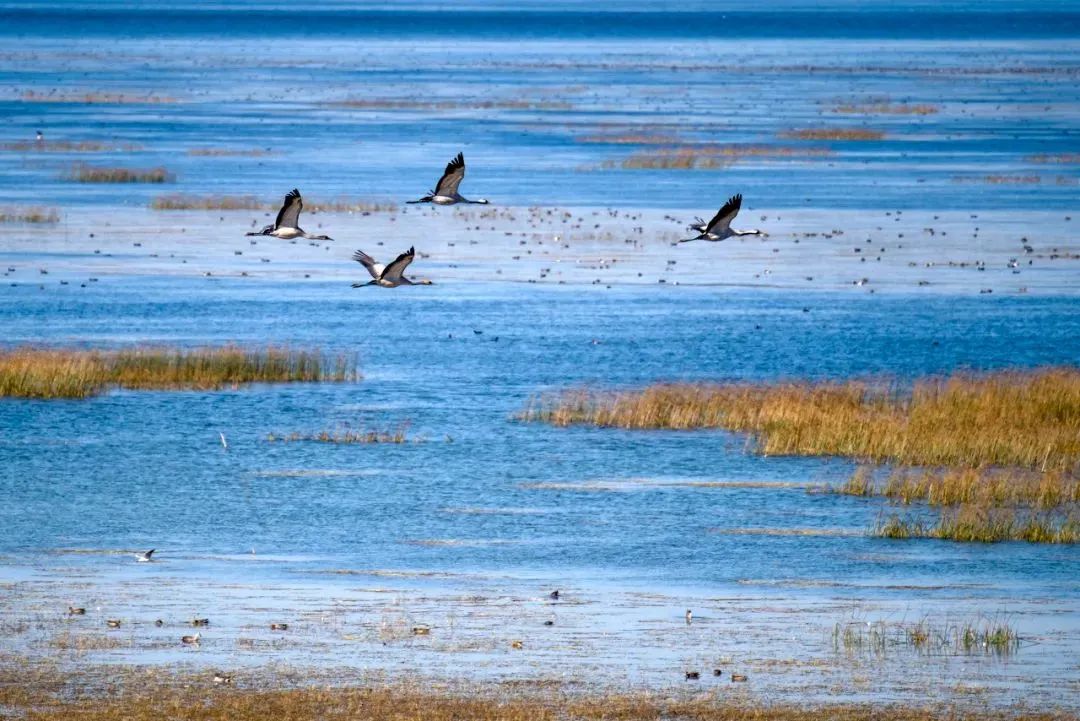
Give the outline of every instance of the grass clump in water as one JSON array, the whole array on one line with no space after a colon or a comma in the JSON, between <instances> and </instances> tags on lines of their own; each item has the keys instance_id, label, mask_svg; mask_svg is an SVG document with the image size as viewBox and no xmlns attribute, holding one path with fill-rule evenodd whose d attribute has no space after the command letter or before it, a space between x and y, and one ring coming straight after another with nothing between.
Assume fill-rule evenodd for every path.
<instances>
[{"instance_id":1,"label":"grass clump in water","mask_svg":"<svg viewBox=\"0 0 1080 721\"><path fill-rule=\"evenodd\" d=\"M964 505L942 514L937 524L931 525L920 520L906 519L894 514L876 526L872 534L882 538L899 539L925 538L964 542L993 543L1008 541L1024 541L1033 543L1074 544L1080 541L1080 519L1074 512L1067 515L1034 513L1019 509L1004 509L975 505Z\"/></svg>"},{"instance_id":2,"label":"grass clump in water","mask_svg":"<svg viewBox=\"0 0 1080 721\"><path fill-rule=\"evenodd\" d=\"M347 381L358 377L355 361L343 355L328 359L319 351L297 351L281 348L249 350L234 346L185 350L149 347L110 351L62 350L23 348L0 352L0 396L28 398L85 398L100 394L111 387L135 389L187 389L212 390L252 383Z\"/></svg>"},{"instance_id":3,"label":"grass clump in water","mask_svg":"<svg viewBox=\"0 0 1080 721\"><path fill-rule=\"evenodd\" d=\"M148 183L157 184L171 182L176 178L165 167L159 167L143 169L116 167L93 166L84 164L76 164L65 177L69 180L81 183Z\"/></svg>"},{"instance_id":4,"label":"grass clump in water","mask_svg":"<svg viewBox=\"0 0 1080 721\"><path fill-rule=\"evenodd\" d=\"M879 656L895 650L908 650L923 654L942 655L974 655L985 654L1002 656L1014 653L1020 647L1020 637L1016 630L1005 621L981 617L960 623L945 622L937 623L926 617L915 623L876 621L872 622L850 621L835 624L832 633L833 649L848 652L872 653Z\"/></svg>"},{"instance_id":5,"label":"grass clump in water","mask_svg":"<svg viewBox=\"0 0 1080 721\"><path fill-rule=\"evenodd\" d=\"M581 424L632 429L685 429L716 428L753 433L759 452L768 455L835 455L875 461L925 466L976 467L988 465L1071 472L1080 462L1080 369L1068 367L974 374L960 373L947 377L918 380L908 392L858 381L743 384L660 384L625 392L568 391L533 401L521 415L524 420L548 422L558 426Z\"/></svg>"}]
</instances>

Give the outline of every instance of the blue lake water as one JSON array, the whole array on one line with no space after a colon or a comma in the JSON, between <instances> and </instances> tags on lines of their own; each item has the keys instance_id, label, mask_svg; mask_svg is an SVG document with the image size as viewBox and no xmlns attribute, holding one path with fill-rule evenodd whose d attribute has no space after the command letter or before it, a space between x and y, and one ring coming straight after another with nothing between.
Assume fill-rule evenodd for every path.
<instances>
[{"instance_id":1,"label":"blue lake water","mask_svg":"<svg viewBox=\"0 0 1080 721\"><path fill-rule=\"evenodd\" d=\"M380 614L449 614L467 593L509 599L532 614L549 613L546 591L561 586L572 601L568 638L588 644L607 673L651 685L669 683L661 668L718 657L832 659L826 631L846 619L969 618L1006 613L1029 640L1008 665L982 658L926 667L944 700L958 682L984 682L990 702L1076 706L1074 653L1080 640L1080 553L1074 547L874 540L865 533L888 509L876 501L808 492L851 475L850 460L761 457L736 433L558 429L514 420L537 393L582 385L623 388L659 380L892 377L1080 362L1076 213L1080 170L1075 160L1080 101L1080 15L1070 3L975 3L940 12L933 4L767 4L753 11L693 5L618 13L596 6L471 4L458 9L342 4L311 12L277 4L58 3L0 4L0 187L5 205L56 207L56 226L1 225L0 261L13 269L0 288L0 343L72 346L282 344L356 354L364 377L359 383L249 387L212 393L116 392L85 401L0 400L0 573L9 617L79 602L144 624L164 607L174 625L193 612L225 619L204 652L212 663L261 664L267 657L227 646L265 611L248 607L267 597L290 619L336 602ZM427 191L448 158L463 148L470 164L462 190L520 214L314 215L344 241L327 249L266 239L253 248L242 235L263 211L148 213L146 205L162 193L252 195L269 203L296 185L308 196L400 203ZM683 247L663 286L638 274L672 254L659 213L704 214L735 191L748 199L739 221L775 231L768 243ZM431 288L353 290L340 277L352 246L387 254L410 245L433 255L413 270L437 277ZM792 285L801 275L827 273L835 253L866 237L918 259L874 266L885 293ZM620 262L605 284L543 282L538 265L571 258L527 206L570 208L589 263ZM75 163L168 168L176 180L164 185L75 184L63 176ZM272 443L267 434L399 428L418 441L402 445ZM686 170L625 168L635 153L716 147L723 166ZM908 268L939 257L996 258L989 273L966 267L931 294L920 293ZM841 697L911 698L904 656L882 662L880 695L847 684L852 668L837 660ZM333 626L334 654L298 642L285 661L379 666ZM598 235L609 220L594 207L624 213L649 212L634 246ZM689 603L715 637L671 636L653 644L654 624L679 624ZM116 660L175 662L143 627ZM884 134L871 141L805 141L788 135L798 129L870 129ZM100 153L18 146L42 129L48 142L104 142ZM799 226L819 232L820 258L789 255ZM470 643L522 620L498 615L467 625ZM1023 238L1037 247L1019 280L1003 263ZM762 669L762 689L797 694L805 681ZM495 275L535 249L529 284ZM408 647L387 654L427 653L453 669L449 651ZM401 602L364 597L376 583L389 583ZM124 552L154 547L161 561L138 565ZM497 658L501 671L531 673L529 662ZM755 274L765 264L788 284L775 288ZM948 212L950 236L924 232ZM4 646L32 654L35 642L10 638ZM257 155L208 155L190 150L267 151ZM873 266L852 255L850 274ZM791 639L809 627L814 643Z\"/></svg>"}]
</instances>

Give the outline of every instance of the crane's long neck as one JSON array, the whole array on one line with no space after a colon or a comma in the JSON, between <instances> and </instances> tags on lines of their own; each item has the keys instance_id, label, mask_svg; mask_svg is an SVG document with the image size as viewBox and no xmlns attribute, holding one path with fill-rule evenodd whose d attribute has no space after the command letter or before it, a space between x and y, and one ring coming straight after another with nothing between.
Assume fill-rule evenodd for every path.
<instances>
[{"instance_id":1,"label":"crane's long neck","mask_svg":"<svg viewBox=\"0 0 1080 721\"><path fill-rule=\"evenodd\" d=\"M471 204L489 204L489 201L486 199L478 199L474 200L463 198L461 198L460 202Z\"/></svg>"},{"instance_id":2,"label":"crane's long neck","mask_svg":"<svg viewBox=\"0 0 1080 721\"><path fill-rule=\"evenodd\" d=\"M733 228L732 233L737 236L763 235L762 231L757 229L745 230L734 230Z\"/></svg>"}]
</instances>

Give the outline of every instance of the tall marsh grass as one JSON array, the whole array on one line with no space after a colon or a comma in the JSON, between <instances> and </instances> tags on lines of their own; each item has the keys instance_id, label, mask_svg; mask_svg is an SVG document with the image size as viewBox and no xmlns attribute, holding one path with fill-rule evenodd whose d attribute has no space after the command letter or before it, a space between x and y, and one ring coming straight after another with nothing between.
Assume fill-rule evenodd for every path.
<instances>
[{"instance_id":1,"label":"tall marsh grass","mask_svg":"<svg viewBox=\"0 0 1080 721\"><path fill-rule=\"evenodd\" d=\"M358 378L355 360L344 355L328 357L318 351L292 350L283 347L249 350L233 346L187 350L149 347L110 351L47 349L27 347L0 352L0 397L41 398L85 398L100 394L113 387L133 389L185 389L212 390L252 383L347 381Z\"/></svg>"},{"instance_id":2,"label":"tall marsh grass","mask_svg":"<svg viewBox=\"0 0 1080 721\"><path fill-rule=\"evenodd\" d=\"M1007 541L1023 541L1032 543L1073 544L1080 542L1080 516L1075 511L1066 515L1034 512L1010 508L998 508L973 504L960 506L943 512L937 523L931 524L919 519L903 518L895 514L879 522L873 530L873 535L884 538L897 539L925 538L963 542L992 543Z\"/></svg>"},{"instance_id":3,"label":"tall marsh grass","mask_svg":"<svg viewBox=\"0 0 1080 721\"><path fill-rule=\"evenodd\" d=\"M715 428L752 433L759 451L767 455L832 455L909 465L962 467L1007 466L1073 473L1080 462L1080 369L1066 367L962 374L918 380L909 391L860 381L741 384L660 384L623 392L572 390L533 400L520 418L563 426L582 424L630 429L682 429Z\"/></svg>"},{"instance_id":4,"label":"tall marsh grass","mask_svg":"<svg viewBox=\"0 0 1080 721\"><path fill-rule=\"evenodd\" d=\"M872 471L866 467L861 467L842 485L833 490L837 493L860 496L882 496L904 504L925 503L931 506L951 506L966 504L1001 507L1014 506L1047 509L1057 508L1080 503L1080 477L1058 470L1044 472L1015 468L893 469L883 481L875 483Z\"/></svg>"}]
</instances>

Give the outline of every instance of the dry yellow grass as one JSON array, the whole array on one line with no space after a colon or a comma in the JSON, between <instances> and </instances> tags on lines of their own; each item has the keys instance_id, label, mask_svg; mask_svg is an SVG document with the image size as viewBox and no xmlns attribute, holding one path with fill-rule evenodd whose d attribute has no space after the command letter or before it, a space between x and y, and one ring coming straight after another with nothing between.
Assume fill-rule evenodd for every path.
<instances>
[{"instance_id":1,"label":"dry yellow grass","mask_svg":"<svg viewBox=\"0 0 1080 721\"><path fill-rule=\"evenodd\" d=\"M50 224L59 222L59 214L54 208L32 207L26 208L0 208L0 223Z\"/></svg>"},{"instance_id":2,"label":"dry yellow grass","mask_svg":"<svg viewBox=\"0 0 1080 721\"><path fill-rule=\"evenodd\" d=\"M233 346L187 350L145 347L114 351L57 350L26 347L0 352L0 396L31 398L84 398L96 395L112 387L139 389L194 389L211 390L251 383L346 381L358 377L355 361L345 356L327 358L319 351L298 351L281 348L249 350Z\"/></svg>"},{"instance_id":3,"label":"dry yellow grass","mask_svg":"<svg viewBox=\"0 0 1080 721\"><path fill-rule=\"evenodd\" d=\"M919 708L911 706L788 706L747 701L727 701L715 696L679 700L668 694L644 693L587 697L565 693L548 685L480 688L455 694L408 686L302 688L283 690L246 690L229 687L213 687L206 676L168 684L147 680L115 686L114 692L108 695L66 694L51 690L35 693L16 683L14 692L0 697L10 708L27 714L34 721L161 721L263 721L270 718L294 721L460 721L658 721L1078 721L1076 716L1062 713L982 710L964 712L941 704Z\"/></svg>"},{"instance_id":4,"label":"dry yellow grass","mask_svg":"<svg viewBox=\"0 0 1080 721\"><path fill-rule=\"evenodd\" d=\"M923 503L933 506L952 506L962 504L976 504L986 506L1015 506L1045 509L1057 508L1080 503L1080 477L1059 470L1044 472L1033 470L1008 468L910 469L894 469L880 485L873 483L871 470L864 467L857 470L847 482L836 491L848 495L869 496L880 495L906 504Z\"/></svg>"},{"instance_id":5,"label":"dry yellow grass","mask_svg":"<svg viewBox=\"0 0 1080 721\"><path fill-rule=\"evenodd\" d=\"M521 417L560 425L585 424L633 429L676 429L717 428L754 433L760 453L771 455L833 455L909 465L971 467L990 465L1073 472L1080 461L1080 369L1068 367L972 374L918 380L910 391L899 393L879 385L855 381L846 382L750 384L662 384L625 392L570 391L533 401Z\"/></svg>"},{"instance_id":6,"label":"dry yellow grass","mask_svg":"<svg viewBox=\"0 0 1080 721\"><path fill-rule=\"evenodd\" d=\"M781 137L804 140L834 140L857 141L869 141L880 140L885 137L885 133L881 131L862 129L821 129L806 129L794 130L783 133Z\"/></svg>"},{"instance_id":7,"label":"dry yellow grass","mask_svg":"<svg viewBox=\"0 0 1080 721\"><path fill-rule=\"evenodd\" d=\"M173 175L163 167L147 168L142 169L134 168L96 166L77 164L65 175L65 179L82 183L162 183L171 182L175 179Z\"/></svg>"}]
</instances>

